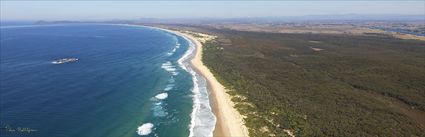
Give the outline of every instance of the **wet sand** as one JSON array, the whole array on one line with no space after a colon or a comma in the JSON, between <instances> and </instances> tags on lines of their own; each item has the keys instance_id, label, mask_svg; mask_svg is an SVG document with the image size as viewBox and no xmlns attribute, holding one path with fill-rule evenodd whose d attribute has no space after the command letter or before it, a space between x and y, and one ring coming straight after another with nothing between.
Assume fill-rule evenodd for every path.
<instances>
[{"instance_id":1,"label":"wet sand","mask_svg":"<svg viewBox=\"0 0 425 137\"><path fill-rule=\"evenodd\" d=\"M195 44L196 48L196 52L194 58L190 61L194 69L200 74L205 77L208 83L208 88L210 92L210 99L214 113L217 118L217 122L213 134L216 137L248 137L248 131L244 123L242 115L234 108L234 104L231 100L231 96L226 93L225 87L220 84L207 67L203 64L202 60L202 44L195 38L191 35L175 31L167 30L178 35L185 37L190 40Z\"/></svg>"}]
</instances>

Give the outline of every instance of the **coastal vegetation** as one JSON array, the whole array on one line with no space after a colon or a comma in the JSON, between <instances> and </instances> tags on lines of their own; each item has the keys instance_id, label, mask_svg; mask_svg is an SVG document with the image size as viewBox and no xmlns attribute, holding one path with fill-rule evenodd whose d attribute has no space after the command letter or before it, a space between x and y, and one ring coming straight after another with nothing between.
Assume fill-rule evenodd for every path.
<instances>
[{"instance_id":1,"label":"coastal vegetation","mask_svg":"<svg viewBox=\"0 0 425 137\"><path fill-rule=\"evenodd\" d=\"M232 95L237 108L245 117L246 125L249 129L250 136L288 136L292 133L296 136L425 136L425 42L416 40L404 40L385 35L378 35L374 34L366 35L304 34L286 34L238 31L225 29L207 29L208 32L220 36L215 40L205 42L203 48L203 61L221 83L228 89L228 93Z\"/></svg>"}]
</instances>

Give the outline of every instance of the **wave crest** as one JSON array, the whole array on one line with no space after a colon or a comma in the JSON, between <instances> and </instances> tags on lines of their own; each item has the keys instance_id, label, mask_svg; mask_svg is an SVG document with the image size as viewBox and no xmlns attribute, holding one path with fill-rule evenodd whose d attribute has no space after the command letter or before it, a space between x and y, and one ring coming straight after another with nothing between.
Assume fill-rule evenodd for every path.
<instances>
[{"instance_id":1,"label":"wave crest","mask_svg":"<svg viewBox=\"0 0 425 137\"><path fill-rule=\"evenodd\" d=\"M152 132L152 128L155 126L151 123L146 123L142 125L137 128L137 132L139 136L140 135L142 136L150 134Z\"/></svg>"},{"instance_id":2,"label":"wave crest","mask_svg":"<svg viewBox=\"0 0 425 137\"><path fill-rule=\"evenodd\" d=\"M168 94L166 93L162 93L158 94L154 97L160 100L166 99L168 96Z\"/></svg>"},{"instance_id":3,"label":"wave crest","mask_svg":"<svg viewBox=\"0 0 425 137\"><path fill-rule=\"evenodd\" d=\"M194 71L189 62L192 57L196 54L196 50L195 46L193 42L184 36L180 36L189 42L189 48L186 52L178 61L179 66L192 75L193 87L192 91L193 93L193 110L191 114L191 118L190 131L189 137L202 136L206 136L213 137L213 132L215 128L216 118L212 111L209 100L209 94L207 90L207 84L205 78L200 75Z\"/></svg>"}]
</instances>

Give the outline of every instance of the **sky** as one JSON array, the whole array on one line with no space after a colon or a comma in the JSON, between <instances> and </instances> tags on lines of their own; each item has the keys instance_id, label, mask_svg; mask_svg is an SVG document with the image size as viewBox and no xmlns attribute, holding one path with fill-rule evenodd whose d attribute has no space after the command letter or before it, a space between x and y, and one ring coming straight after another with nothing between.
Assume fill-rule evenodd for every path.
<instances>
[{"instance_id":1,"label":"sky","mask_svg":"<svg viewBox=\"0 0 425 137\"><path fill-rule=\"evenodd\" d=\"M220 18L263 17L290 16L317 15L340 14L388 14L425 15L425 1L421 0L417 1L396 0L388 1L338 1L334 0L328 1L315 0L303 1L213 1L139 1L132 0L128 1L101 1L97 0L87 1L56 1L48 0L44 1L38 0L0 0L0 20L78 20L82 21L87 20L103 20L126 19L153 18Z\"/></svg>"}]
</instances>

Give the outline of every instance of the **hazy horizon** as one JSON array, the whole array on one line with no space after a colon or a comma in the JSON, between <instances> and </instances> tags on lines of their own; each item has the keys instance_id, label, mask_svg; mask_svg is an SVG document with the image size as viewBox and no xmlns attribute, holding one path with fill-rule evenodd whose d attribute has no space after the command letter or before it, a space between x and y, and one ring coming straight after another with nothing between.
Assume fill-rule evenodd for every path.
<instances>
[{"instance_id":1,"label":"hazy horizon","mask_svg":"<svg viewBox=\"0 0 425 137\"><path fill-rule=\"evenodd\" d=\"M126 1L122 2L114 1L1 1L0 15L2 21L15 21L24 20L28 21L41 20L53 21L58 20L89 21L120 20L134 20L142 18L174 19L207 18L244 18L267 17L290 17L330 15L403 15L413 15L420 16L425 15L425 1L264 1L169 1Z\"/></svg>"}]
</instances>

